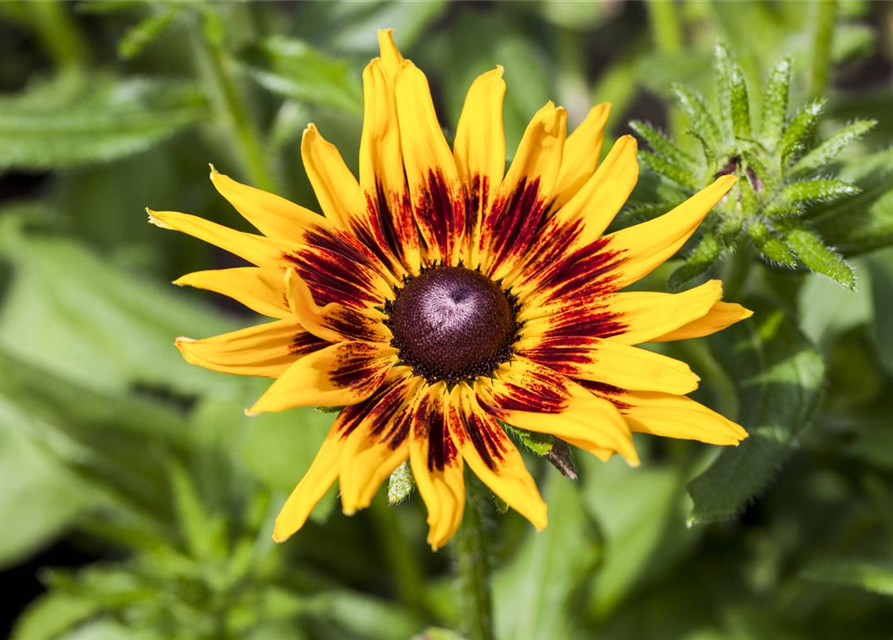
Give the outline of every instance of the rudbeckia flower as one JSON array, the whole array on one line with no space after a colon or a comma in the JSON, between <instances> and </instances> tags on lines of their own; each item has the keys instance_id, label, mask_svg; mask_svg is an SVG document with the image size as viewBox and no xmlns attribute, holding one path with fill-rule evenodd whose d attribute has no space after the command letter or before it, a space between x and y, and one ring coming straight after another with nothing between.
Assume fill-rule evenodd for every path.
<instances>
[{"instance_id":1,"label":"rudbeckia flower","mask_svg":"<svg viewBox=\"0 0 893 640\"><path fill-rule=\"evenodd\" d=\"M242 233L181 212L149 212L153 223L201 238L244 259L253 266L190 273L175 282L229 296L274 321L207 339L177 339L185 360L217 371L276 379L248 412L277 412L300 406L343 407L308 471L287 500L275 524L274 540L283 541L300 529L323 494L338 479L344 514L367 507L383 481L407 458L428 513L429 542L435 550L451 538L463 516L465 464L498 496L540 530L547 525L547 507L504 425L553 436L606 460L616 453L632 465L638 464L632 431L730 446L747 437L743 428L688 397L700 380L686 364L635 345L709 335L751 315L744 307L721 301L721 283L715 280L679 294L622 291L675 254L735 181L726 175L661 217L604 236L604 232L637 183L636 140L623 136L597 167L609 105L597 105L568 137L565 110L549 102L534 115L507 170L502 117L504 83L500 66L479 76L470 86L451 150L439 124L425 74L399 53L388 30L380 33L381 54L364 70L365 111L357 180L334 147L311 124L302 136L303 161L324 216L211 170L213 186L263 235Z\"/></svg>"}]
</instances>

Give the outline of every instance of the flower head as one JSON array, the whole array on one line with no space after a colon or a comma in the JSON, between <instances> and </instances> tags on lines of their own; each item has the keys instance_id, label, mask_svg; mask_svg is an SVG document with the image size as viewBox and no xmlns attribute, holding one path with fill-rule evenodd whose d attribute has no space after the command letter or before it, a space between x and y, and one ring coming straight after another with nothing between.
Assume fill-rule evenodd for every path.
<instances>
[{"instance_id":1,"label":"flower head","mask_svg":"<svg viewBox=\"0 0 893 640\"><path fill-rule=\"evenodd\" d=\"M596 105L572 135L566 137L566 111L549 102L534 115L507 170L501 110L505 88L500 67L479 76L470 88L451 150L440 128L425 75L397 51L389 31L380 32L381 54L364 69L365 113L357 181L336 150L311 124L302 139L303 161L325 217L276 196L248 187L212 170L213 185L262 235L241 233L194 216L171 212L151 212L153 222L196 236L240 256L255 266L192 273L176 282L225 294L275 321L203 340L178 339L177 344L187 361L218 371L276 379L249 412L281 411L299 406L343 407L311 467L287 501L275 524L274 539L283 541L302 527L315 504L337 479L345 514L368 506L381 483L407 458L428 511L429 544L439 548L453 535L464 513L464 465L538 529L547 526L546 506L504 426L551 435L606 460L616 454L637 465L632 431L727 445L747 437L741 427L687 397L700 380L687 365L634 345L708 335L751 315L743 306L722 302L717 280L678 294L621 291L676 253L736 179L726 175L660 218L607 235L602 235L637 183L636 140L623 136L597 168L609 105Z\"/></svg>"}]
</instances>

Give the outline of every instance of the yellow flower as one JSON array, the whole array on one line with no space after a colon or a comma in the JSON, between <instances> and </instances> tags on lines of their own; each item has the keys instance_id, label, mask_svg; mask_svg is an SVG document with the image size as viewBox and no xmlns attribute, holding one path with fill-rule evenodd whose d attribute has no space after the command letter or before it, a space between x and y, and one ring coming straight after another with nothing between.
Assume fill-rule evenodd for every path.
<instances>
[{"instance_id":1,"label":"yellow flower","mask_svg":"<svg viewBox=\"0 0 893 640\"><path fill-rule=\"evenodd\" d=\"M276 379L249 412L281 411L298 406L343 407L309 470L288 499L275 524L274 539L282 542L302 527L313 507L337 478L346 515L368 506L381 483L407 458L428 511L429 543L436 549L447 542L461 522L465 498L464 465L539 530L547 525L546 507L520 455L500 424L552 435L606 460L615 453L637 465L631 431L731 446L747 436L741 427L684 395L697 389L699 379L686 364L633 345L709 335L751 315L740 305L721 302L721 283L715 280L680 294L621 291L676 253L735 180L726 175L664 216L608 235L602 235L637 182L636 140L623 136L597 168L609 105L596 105L572 135L566 136L566 110L549 102L534 115L507 171L502 116L504 85L501 66L478 77L469 90L451 151L438 123L425 74L399 53L388 30L380 34L381 55L364 69L365 113L357 181L336 150L311 124L304 133L301 155L325 217L276 196L238 183L212 169L213 186L263 235L245 234L181 212L149 212L153 223L195 236L240 256L254 266L191 273L175 281L229 296L275 321L203 340L178 339L185 360L217 371Z\"/></svg>"}]
</instances>

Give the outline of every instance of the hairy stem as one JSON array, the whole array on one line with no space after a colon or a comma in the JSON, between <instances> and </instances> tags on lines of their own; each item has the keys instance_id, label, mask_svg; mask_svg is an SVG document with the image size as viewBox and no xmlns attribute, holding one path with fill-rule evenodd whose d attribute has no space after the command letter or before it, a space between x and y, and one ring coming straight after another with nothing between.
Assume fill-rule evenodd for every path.
<instances>
[{"instance_id":1,"label":"hairy stem","mask_svg":"<svg viewBox=\"0 0 893 640\"><path fill-rule=\"evenodd\" d=\"M489 548L484 511L489 505L489 500L485 490L475 478L468 476L466 484L467 502L462 523L451 545L455 556L460 600L460 609L468 640L494 640L491 591L490 584Z\"/></svg>"},{"instance_id":2,"label":"hairy stem","mask_svg":"<svg viewBox=\"0 0 893 640\"><path fill-rule=\"evenodd\" d=\"M235 141L237 154L253 186L269 191L280 192L275 175L267 161L268 154L265 152L254 122L251 118L246 98L233 70L233 64L226 51L222 39L208 36L207 29L199 28L196 40L205 65L207 78L212 94L213 102L221 117L228 125Z\"/></svg>"}]
</instances>

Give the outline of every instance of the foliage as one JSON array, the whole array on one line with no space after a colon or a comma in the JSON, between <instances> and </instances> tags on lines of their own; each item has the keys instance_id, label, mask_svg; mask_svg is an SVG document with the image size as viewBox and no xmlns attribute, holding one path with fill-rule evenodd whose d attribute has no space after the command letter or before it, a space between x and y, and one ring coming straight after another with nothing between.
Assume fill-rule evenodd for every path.
<instances>
[{"instance_id":1,"label":"foliage","mask_svg":"<svg viewBox=\"0 0 893 640\"><path fill-rule=\"evenodd\" d=\"M242 411L264 389L264 382L214 374L185 364L171 344L176 335L206 336L254 323L250 314L203 293L172 288L172 278L228 259L187 239L146 229L144 206L190 210L235 226L242 224L207 184L206 163L311 206L315 200L300 163L299 134L312 120L355 169L362 111L361 68L376 52L375 28L394 27L401 47L428 72L444 128L454 128L470 80L498 63L506 66L506 136L511 155L531 114L549 98L566 105L573 123L595 102L613 101L609 139L631 127L641 141L641 181L618 225L659 215L725 172L740 180L675 262L651 275L648 288L682 288L709 277L723 277L726 298L755 308L754 318L712 338L661 347L690 363L703 379L695 398L739 420L752 435L734 450L639 437L642 468L569 455L551 438L508 427L550 504L550 528L539 534L499 503L490 515L495 624L499 638L789 639L890 638L893 571L893 441L889 421L893 405L893 198L891 50L879 30L893 18L891 3L838 2L508 3L386 2L235 3L94 1L0 3L0 522L0 580L14 596L3 604L12 640L211 638L323 640L463 639L462 597L450 585L451 562L424 547L425 514L407 467L399 468L369 510L348 519L338 513L334 489L317 507L308 526L287 546L269 539L276 510L310 463L334 416L310 409L248 419Z\"/></svg>"}]
</instances>

